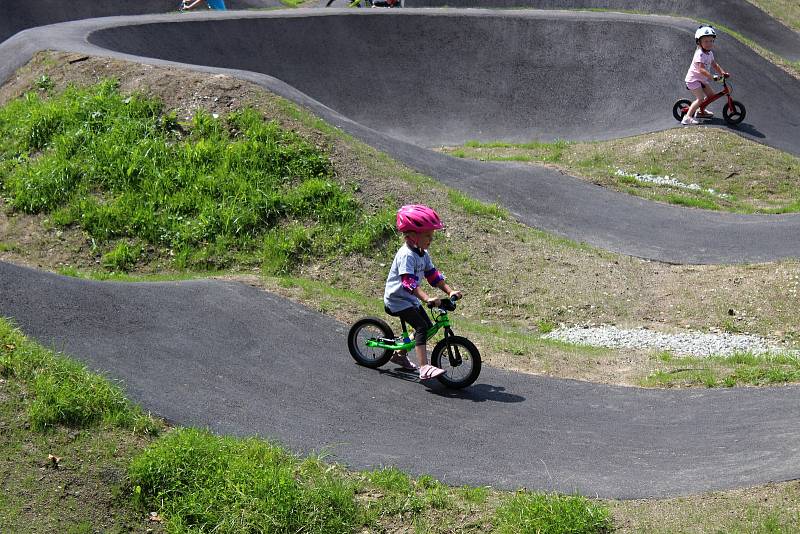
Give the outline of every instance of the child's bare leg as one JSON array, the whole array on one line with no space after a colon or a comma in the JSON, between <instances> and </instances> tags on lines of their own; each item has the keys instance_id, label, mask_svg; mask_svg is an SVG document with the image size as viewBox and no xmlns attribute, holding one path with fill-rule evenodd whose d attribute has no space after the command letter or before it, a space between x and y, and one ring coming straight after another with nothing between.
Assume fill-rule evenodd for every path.
<instances>
[{"instance_id":1,"label":"child's bare leg","mask_svg":"<svg viewBox=\"0 0 800 534\"><path fill-rule=\"evenodd\" d=\"M427 355L427 349L426 345L416 345L416 353L418 360L420 368L428 364Z\"/></svg>"},{"instance_id":2,"label":"child's bare leg","mask_svg":"<svg viewBox=\"0 0 800 534\"><path fill-rule=\"evenodd\" d=\"M702 88L703 90L703 95L702 100L704 100L709 97L714 96L715 92L710 86L706 86ZM698 103L698 111L705 111L705 109L702 105L702 101Z\"/></svg>"},{"instance_id":3,"label":"child's bare leg","mask_svg":"<svg viewBox=\"0 0 800 534\"><path fill-rule=\"evenodd\" d=\"M695 96L695 99L690 106L689 110L687 112L687 116L693 117L700 105L700 103L705 97L704 88L700 87L701 88L691 89L692 94Z\"/></svg>"}]
</instances>

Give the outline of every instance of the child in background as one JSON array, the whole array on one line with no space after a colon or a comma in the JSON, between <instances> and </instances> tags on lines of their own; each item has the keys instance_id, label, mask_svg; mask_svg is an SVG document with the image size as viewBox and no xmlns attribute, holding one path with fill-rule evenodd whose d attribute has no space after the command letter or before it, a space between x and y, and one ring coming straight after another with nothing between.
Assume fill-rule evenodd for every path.
<instances>
[{"instance_id":1,"label":"child in background","mask_svg":"<svg viewBox=\"0 0 800 534\"><path fill-rule=\"evenodd\" d=\"M727 72L723 70L715 60L712 49L716 38L716 33L713 27L705 25L699 27L695 33L695 38L697 46L692 62L688 70L685 80L687 89L696 97L682 120L682 124L687 125L700 124L695 115L700 118L713 118L713 113L706 110L699 110L700 104L705 97L713 95L714 91L709 85L712 79L716 81L720 78L710 72L712 67L722 76L730 76Z\"/></svg>"},{"instance_id":2,"label":"child in background","mask_svg":"<svg viewBox=\"0 0 800 534\"><path fill-rule=\"evenodd\" d=\"M405 205L397 211L396 225L398 230L404 234L405 242L396 253L387 277L384 296L384 302L387 313L401 318L414 328L414 334L420 379L425 380L434 378L444 373L443 369L428 364L427 353L427 331L432 326L432 322L426 311L421 307L422 302L431 305L440 305L440 299L430 297L421 289L420 280L424 276L431 286L438 288L451 297L461 298L461 292L452 290L445 281L444 277L435 267L427 250L432 242L434 231L445 228L437 213L432 209L423 205ZM396 353L391 361L408 369L418 369L405 354Z\"/></svg>"},{"instance_id":3,"label":"child in background","mask_svg":"<svg viewBox=\"0 0 800 534\"><path fill-rule=\"evenodd\" d=\"M188 10L192 9L198 5L202 2L206 2L208 9L221 10L226 10L224 0L184 0L181 9L184 10Z\"/></svg>"}]
</instances>

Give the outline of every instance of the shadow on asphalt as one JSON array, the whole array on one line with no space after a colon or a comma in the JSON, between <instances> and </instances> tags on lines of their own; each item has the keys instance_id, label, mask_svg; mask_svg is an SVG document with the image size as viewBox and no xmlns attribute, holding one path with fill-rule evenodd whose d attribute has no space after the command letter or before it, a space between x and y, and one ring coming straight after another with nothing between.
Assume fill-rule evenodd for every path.
<instances>
[{"instance_id":1,"label":"shadow on asphalt","mask_svg":"<svg viewBox=\"0 0 800 534\"><path fill-rule=\"evenodd\" d=\"M730 125L725 122L724 119L715 117L715 118L706 121L705 123L709 125L717 126L740 132L747 135L754 137L754 138L765 139L766 135L764 134L753 125L749 123L741 123L738 125Z\"/></svg>"},{"instance_id":2,"label":"shadow on asphalt","mask_svg":"<svg viewBox=\"0 0 800 534\"><path fill-rule=\"evenodd\" d=\"M505 392L505 387L482 383L475 384L467 388L460 390L449 389L438 383L429 385L429 392L442 397L467 400L475 402L484 402L517 403L525 401L527 399L519 395Z\"/></svg>"},{"instance_id":3,"label":"shadow on asphalt","mask_svg":"<svg viewBox=\"0 0 800 534\"><path fill-rule=\"evenodd\" d=\"M505 392L505 387L481 383L475 384L467 388L460 390L456 390L447 388L437 381L433 380L425 385L430 393L443 397L449 398L469 400L476 402L486 402L488 401L506 403L516 403L525 401L527 398L514 394ZM405 370L401 368L395 369L377 369L381 374L409 382L419 382L417 372Z\"/></svg>"},{"instance_id":4,"label":"shadow on asphalt","mask_svg":"<svg viewBox=\"0 0 800 534\"><path fill-rule=\"evenodd\" d=\"M737 130L753 137L764 139L767 137L760 131L751 124L746 123L742 123L737 126L731 126L731 129Z\"/></svg>"}]
</instances>

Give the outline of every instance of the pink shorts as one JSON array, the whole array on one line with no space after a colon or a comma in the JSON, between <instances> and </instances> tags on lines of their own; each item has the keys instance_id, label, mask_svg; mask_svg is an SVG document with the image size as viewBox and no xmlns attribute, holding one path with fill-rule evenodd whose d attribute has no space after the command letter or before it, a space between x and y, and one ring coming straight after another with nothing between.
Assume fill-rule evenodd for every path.
<instances>
[{"instance_id":1,"label":"pink shorts","mask_svg":"<svg viewBox=\"0 0 800 534\"><path fill-rule=\"evenodd\" d=\"M689 91L701 88L705 88L706 86L705 84L699 81L694 81L690 82L686 82L686 86Z\"/></svg>"}]
</instances>

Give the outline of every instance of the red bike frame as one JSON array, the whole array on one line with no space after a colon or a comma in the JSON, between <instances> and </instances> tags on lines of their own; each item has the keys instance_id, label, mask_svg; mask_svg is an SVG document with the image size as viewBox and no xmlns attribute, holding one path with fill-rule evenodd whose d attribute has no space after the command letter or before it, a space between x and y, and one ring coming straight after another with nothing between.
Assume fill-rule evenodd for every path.
<instances>
[{"instance_id":1,"label":"red bike frame","mask_svg":"<svg viewBox=\"0 0 800 534\"><path fill-rule=\"evenodd\" d=\"M722 76L723 89L713 95L707 97L700 103L699 107L700 113L705 112L706 106L724 96L727 96L728 113L734 113L733 100L731 96L731 90L727 83L727 75Z\"/></svg>"}]
</instances>

